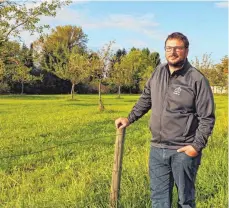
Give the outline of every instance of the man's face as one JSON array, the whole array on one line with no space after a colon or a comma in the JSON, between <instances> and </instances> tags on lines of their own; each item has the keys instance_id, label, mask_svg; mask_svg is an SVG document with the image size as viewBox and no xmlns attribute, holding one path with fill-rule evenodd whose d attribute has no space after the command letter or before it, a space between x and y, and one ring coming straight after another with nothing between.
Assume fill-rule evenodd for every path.
<instances>
[{"instance_id":1,"label":"man's face","mask_svg":"<svg viewBox=\"0 0 229 208\"><path fill-rule=\"evenodd\" d=\"M184 62L188 55L188 48L185 48L184 44L181 40L177 39L168 39L166 43L165 50L165 56L167 61L170 66L178 67L183 65Z\"/></svg>"}]
</instances>

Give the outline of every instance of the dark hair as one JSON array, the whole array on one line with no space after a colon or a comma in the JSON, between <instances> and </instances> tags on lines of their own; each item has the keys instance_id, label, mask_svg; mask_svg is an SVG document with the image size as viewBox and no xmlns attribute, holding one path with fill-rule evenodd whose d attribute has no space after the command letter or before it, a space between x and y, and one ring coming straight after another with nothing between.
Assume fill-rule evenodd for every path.
<instances>
[{"instance_id":1,"label":"dark hair","mask_svg":"<svg viewBox=\"0 0 229 208\"><path fill-rule=\"evenodd\" d=\"M166 45L167 40L172 39L177 39L181 40L184 44L185 48L189 48L189 42L186 36L179 32L175 32L171 34L170 34L165 41L165 45Z\"/></svg>"}]
</instances>

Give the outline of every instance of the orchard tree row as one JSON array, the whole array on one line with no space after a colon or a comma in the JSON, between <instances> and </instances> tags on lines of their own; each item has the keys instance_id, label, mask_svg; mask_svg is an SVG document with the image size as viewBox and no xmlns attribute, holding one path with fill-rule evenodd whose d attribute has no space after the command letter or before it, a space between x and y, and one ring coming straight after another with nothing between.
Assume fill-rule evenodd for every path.
<instances>
[{"instance_id":1,"label":"orchard tree row","mask_svg":"<svg viewBox=\"0 0 229 208\"><path fill-rule=\"evenodd\" d=\"M41 16L55 16L57 9L70 3L70 1L62 1L56 0L51 3L45 2L31 8L26 7L25 3L21 3L12 1L5 0L0 2L0 88L0 92L5 93L9 92L13 93L17 93L20 89L21 93L37 93L42 94L47 93L51 94L56 93L65 93L70 92L73 99L76 88L78 92L87 93L98 92L100 107L103 108L101 96L101 91L113 92L118 91L119 97L121 93L121 89L126 92L131 90L136 93L140 92L143 88L145 83L160 62L160 55L156 52L152 52L147 48L142 49L132 48L128 51L125 49L112 50L115 41L111 41L96 51L89 50L87 46L88 37L80 26L65 25L54 28L50 34L44 34L43 29L49 27L49 25L37 26ZM203 73L207 77L210 82L211 86L216 86L222 89L227 88L228 60L227 56L223 57L220 63L213 65L210 54L204 54L202 58L197 58L191 61L193 65ZM39 39L35 41L28 47L24 44L20 45L19 41L12 41L12 37L20 39L20 32L26 30L32 33L37 32L41 34Z\"/></svg>"}]
</instances>

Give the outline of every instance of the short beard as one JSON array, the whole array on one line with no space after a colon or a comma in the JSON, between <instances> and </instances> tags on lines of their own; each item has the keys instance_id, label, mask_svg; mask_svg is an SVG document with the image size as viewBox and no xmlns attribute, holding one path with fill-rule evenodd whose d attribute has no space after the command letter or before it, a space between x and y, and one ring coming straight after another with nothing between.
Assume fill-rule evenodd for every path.
<instances>
[{"instance_id":1,"label":"short beard","mask_svg":"<svg viewBox=\"0 0 229 208\"><path fill-rule=\"evenodd\" d=\"M168 61L168 65L176 68L181 67L183 66L186 61L186 59L179 61L175 63L172 63Z\"/></svg>"}]
</instances>

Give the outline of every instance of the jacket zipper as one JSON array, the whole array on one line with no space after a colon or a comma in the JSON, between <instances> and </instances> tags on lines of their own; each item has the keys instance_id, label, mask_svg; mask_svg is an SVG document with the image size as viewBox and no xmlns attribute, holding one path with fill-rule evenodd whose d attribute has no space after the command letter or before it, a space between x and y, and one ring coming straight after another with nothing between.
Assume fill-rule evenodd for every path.
<instances>
[{"instance_id":1,"label":"jacket zipper","mask_svg":"<svg viewBox=\"0 0 229 208\"><path fill-rule=\"evenodd\" d=\"M162 122L161 121L163 116L165 104L167 100L168 93L171 82L172 77L173 76L169 75L168 82L165 94L164 99L162 106L162 109L160 123L160 134L159 132L160 136L160 142L158 143L161 143L162 137L161 133L162 131L161 132L162 128Z\"/></svg>"}]
</instances>

